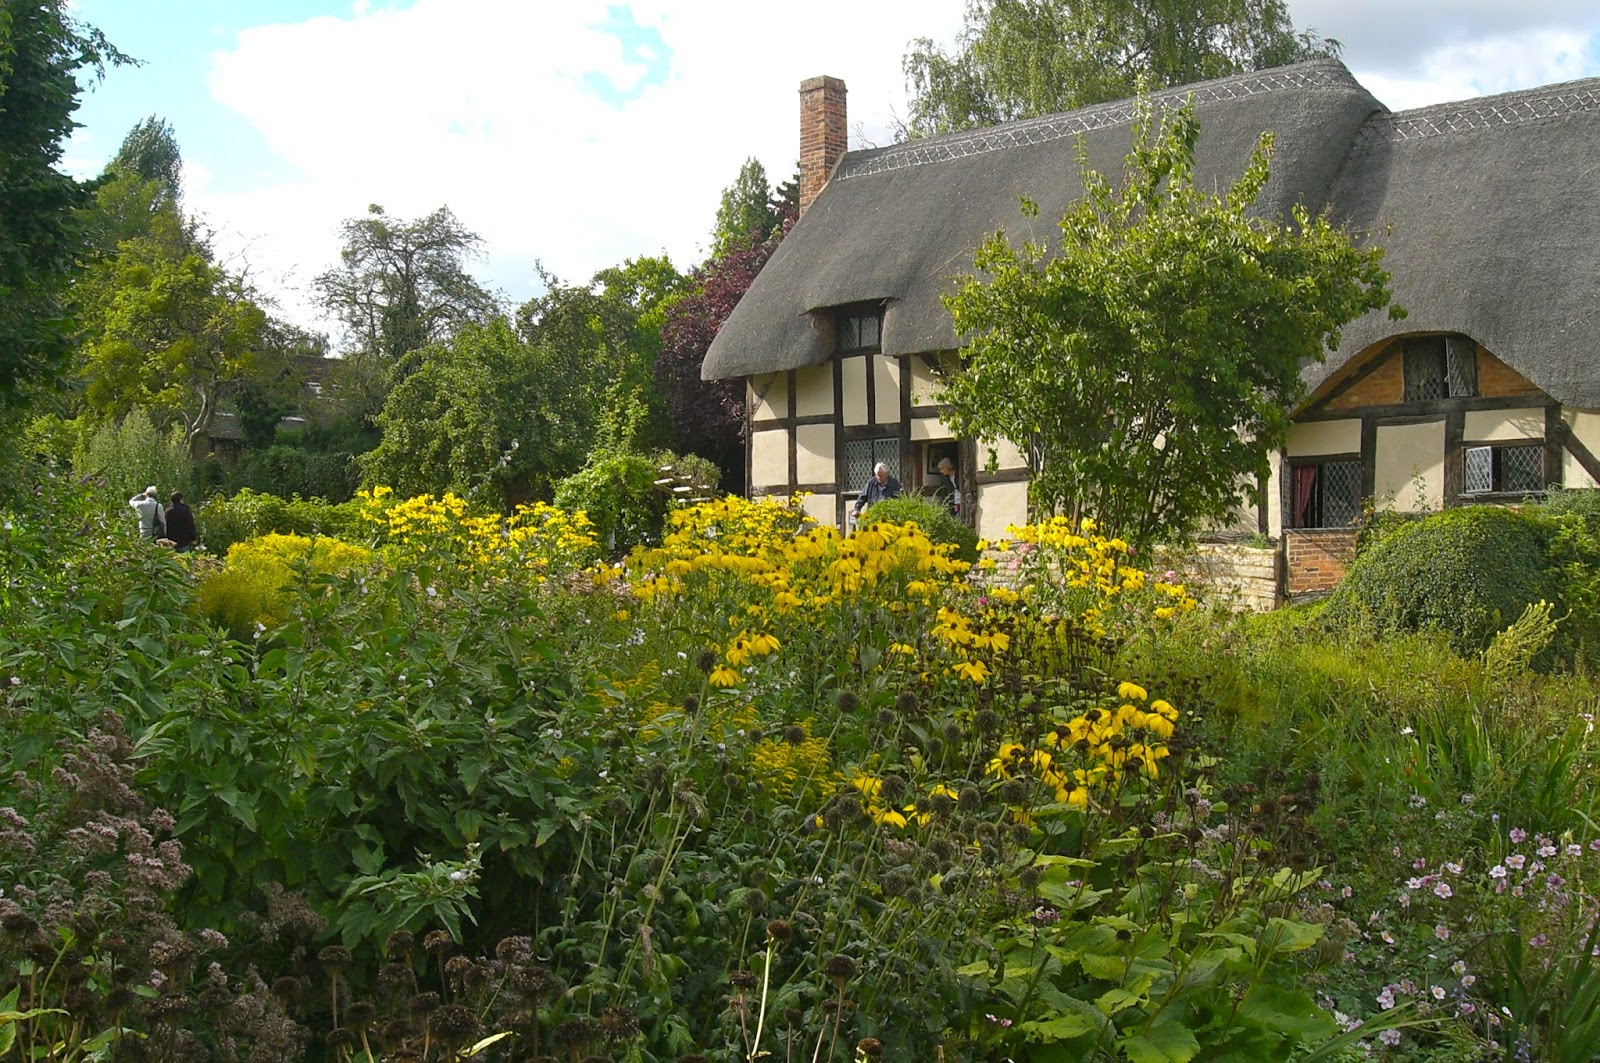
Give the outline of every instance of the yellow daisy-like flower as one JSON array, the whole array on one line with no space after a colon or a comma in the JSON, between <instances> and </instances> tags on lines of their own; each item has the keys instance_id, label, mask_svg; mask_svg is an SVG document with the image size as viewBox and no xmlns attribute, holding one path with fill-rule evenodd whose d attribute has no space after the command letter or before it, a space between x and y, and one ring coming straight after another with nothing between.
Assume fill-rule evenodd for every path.
<instances>
[{"instance_id":1,"label":"yellow daisy-like flower","mask_svg":"<svg viewBox=\"0 0 1600 1063\"><path fill-rule=\"evenodd\" d=\"M956 664L952 669L959 677L971 680L976 683L981 683L985 681L991 672L982 660L967 660Z\"/></svg>"},{"instance_id":2,"label":"yellow daisy-like flower","mask_svg":"<svg viewBox=\"0 0 1600 1063\"><path fill-rule=\"evenodd\" d=\"M1117 692L1119 699L1143 701L1149 697L1145 689L1129 681L1124 681L1119 684Z\"/></svg>"},{"instance_id":3,"label":"yellow daisy-like flower","mask_svg":"<svg viewBox=\"0 0 1600 1063\"><path fill-rule=\"evenodd\" d=\"M733 669L722 664L713 669L708 678L708 682L715 687L730 687L738 684L738 675Z\"/></svg>"}]
</instances>

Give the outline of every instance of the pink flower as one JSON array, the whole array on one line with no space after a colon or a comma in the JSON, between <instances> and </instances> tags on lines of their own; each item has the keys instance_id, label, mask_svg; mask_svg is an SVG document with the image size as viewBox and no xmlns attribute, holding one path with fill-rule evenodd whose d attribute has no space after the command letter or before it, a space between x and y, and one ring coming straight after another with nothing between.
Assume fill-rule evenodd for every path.
<instances>
[{"instance_id":1,"label":"pink flower","mask_svg":"<svg viewBox=\"0 0 1600 1063\"><path fill-rule=\"evenodd\" d=\"M1441 881L1434 886L1433 891L1436 895L1442 899L1449 899L1453 894L1453 890L1447 882Z\"/></svg>"},{"instance_id":2,"label":"pink flower","mask_svg":"<svg viewBox=\"0 0 1600 1063\"><path fill-rule=\"evenodd\" d=\"M1548 943L1548 937L1542 933L1529 940L1528 944L1530 948L1544 948Z\"/></svg>"},{"instance_id":3,"label":"pink flower","mask_svg":"<svg viewBox=\"0 0 1600 1063\"><path fill-rule=\"evenodd\" d=\"M1521 828L1513 828L1509 833L1510 841L1514 844L1520 844L1526 840L1527 836L1526 831Z\"/></svg>"},{"instance_id":4,"label":"pink flower","mask_svg":"<svg viewBox=\"0 0 1600 1063\"><path fill-rule=\"evenodd\" d=\"M1434 936L1441 941L1448 941L1450 937L1450 932L1448 928L1445 924L1438 924L1434 930Z\"/></svg>"}]
</instances>

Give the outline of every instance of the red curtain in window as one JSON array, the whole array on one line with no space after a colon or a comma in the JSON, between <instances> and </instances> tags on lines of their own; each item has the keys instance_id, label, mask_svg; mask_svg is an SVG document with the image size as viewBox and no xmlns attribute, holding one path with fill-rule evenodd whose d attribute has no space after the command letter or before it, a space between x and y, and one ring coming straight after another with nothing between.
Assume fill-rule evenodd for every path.
<instances>
[{"instance_id":1,"label":"red curtain in window","mask_svg":"<svg viewBox=\"0 0 1600 1063\"><path fill-rule=\"evenodd\" d=\"M1313 465L1292 466L1293 507L1291 527L1306 527L1306 513L1313 490L1317 473L1317 466Z\"/></svg>"}]
</instances>

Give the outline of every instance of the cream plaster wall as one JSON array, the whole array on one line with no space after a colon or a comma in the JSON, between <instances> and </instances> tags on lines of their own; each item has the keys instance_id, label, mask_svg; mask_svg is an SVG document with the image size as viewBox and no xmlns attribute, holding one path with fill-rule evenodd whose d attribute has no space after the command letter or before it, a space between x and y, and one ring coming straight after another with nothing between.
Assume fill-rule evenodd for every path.
<instances>
[{"instance_id":1,"label":"cream plaster wall","mask_svg":"<svg viewBox=\"0 0 1600 1063\"><path fill-rule=\"evenodd\" d=\"M753 412L752 420L768 420L787 416L788 389L786 372L785 373L765 374L748 378L749 388L749 405Z\"/></svg>"},{"instance_id":2,"label":"cream plaster wall","mask_svg":"<svg viewBox=\"0 0 1600 1063\"><path fill-rule=\"evenodd\" d=\"M1574 437L1593 453L1600 455L1600 411L1566 409L1562 415ZM1573 456L1563 448L1563 485L1568 488L1590 488L1598 486Z\"/></svg>"},{"instance_id":3,"label":"cream plaster wall","mask_svg":"<svg viewBox=\"0 0 1600 1063\"><path fill-rule=\"evenodd\" d=\"M931 405L937 402L938 379L928 361L930 357L934 365L950 368L955 360L955 355L948 353L925 357L919 355L908 358L906 362L911 376L911 401L913 405Z\"/></svg>"},{"instance_id":4,"label":"cream plaster wall","mask_svg":"<svg viewBox=\"0 0 1600 1063\"><path fill-rule=\"evenodd\" d=\"M953 439L953 432L938 418L916 418L910 421L909 430L909 436L912 441L922 442Z\"/></svg>"},{"instance_id":5,"label":"cream plaster wall","mask_svg":"<svg viewBox=\"0 0 1600 1063\"><path fill-rule=\"evenodd\" d=\"M796 426L796 474L798 483L807 484L830 483L836 481L835 444L835 427L831 424Z\"/></svg>"},{"instance_id":6,"label":"cream plaster wall","mask_svg":"<svg viewBox=\"0 0 1600 1063\"><path fill-rule=\"evenodd\" d=\"M980 468L988 468L990 452L993 451L997 463L994 468L1002 470L1027 468L1027 461L1021 450L1008 440L1002 439L993 444L979 444L977 448L978 454L978 463Z\"/></svg>"},{"instance_id":7,"label":"cream plaster wall","mask_svg":"<svg viewBox=\"0 0 1600 1063\"><path fill-rule=\"evenodd\" d=\"M785 429L754 432L751 438L751 471L752 487L785 487L789 484L788 475L788 433Z\"/></svg>"},{"instance_id":8,"label":"cream plaster wall","mask_svg":"<svg viewBox=\"0 0 1600 1063\"><path fill-rule=\"evenodd\" d=\"M1280 536L1283 528L1282 497L1282 487L1279 478L1282 474L1282 465L1280 456L1276 451L1269 455L1270 474L1266 491L1268 534L1274 537Z\"/></svg>"},{"instance_id":9,"label":"cream plaster wall","mask_svg":"<svg viewBox=\"0 0 1600 1063\"><path fill-rule=\"evenodd\" d=\"M868 413L866 399L866 383L867 357L849 357L841 360L843 404L843 424L851 426L868 424Z\"/></svg>"},{"instance_id":10,"label":"cream plaster wall","mask_svg":"<svg viewBox=\"0 0 1600 1063\"><path fill-rule=\"evenodd\" d=\"M900 379L901 369L897 358L874 354L871 358L874 377L874 422L880 424L897 424L901 418L900 401Z\"/></svg>"},{"instance_id":11,"label":"cream plaster wall","mask_svg":"<svg viewBox=\"0 0 1600 1063\"><path fill-rule=\"evenodd\" d=\"M994 539L1010 538L1006 530L1008 525L1022 525L1027 523L1027 483L1005 483L981 485L978 489L976 530L981 538Z\"/></svg>"},{"instance_id":12,"label":"cream plaster wall","mask_svg":"<svg viewBox=\"0 0 1600 1063\"><path fill-rule=\"evenodd\" d=\"M826 526L838 526L837 495L831 493L807 495L802 501L802 510L819 523Z\"/></svg>"},{"instance_id":13,"label":"cream plaster wall","mask_svg":"<svg viewBox=\"0 0 1600 1063\"><path fill-rule=\"evenodd\" d=\"M796 416L802 417L833 414L833 363L829 361L819 365L804 367L795 372L795 392Z\"/></svg>"},{"instance_id":14,"label":"cream plaster wall","mask_svg":"<svg viewBox=\"0 0 1600 1063\"><path fill-rule=\"evenodd\" d=\"M1534 440L1544 440L1544 408L1519 408L1508 410L1467 411L1464 417L1463 440L1468 443Z\"/></svg>"},{"instance_id":15,"label":"cream plaster wall","mask_svg":"<svg viewBox=\"0 0 1600 1063\"><path fill-rule=\"evenodd\" d=\"M1361 448L1361 421L1357 419L1307 422L1292 425L1288 436L1287 449L1291 457L1303 457L1336 454L1359 453Z\"/></svg>"},{"instance_id":16,"label":"cream plaster wall","mask_svg":"<svg viewBox=\"0 0 1600 1063\"><path fill-rule=\"evenodd\" d=\"M1434 511L1443 507L1444 424L1443 419L1415 424L1379 426L1377 432L1375 472L1375 504L1385 510L1412 511L1419 508L1419 502Z\"/></svg>"}]
</instances>

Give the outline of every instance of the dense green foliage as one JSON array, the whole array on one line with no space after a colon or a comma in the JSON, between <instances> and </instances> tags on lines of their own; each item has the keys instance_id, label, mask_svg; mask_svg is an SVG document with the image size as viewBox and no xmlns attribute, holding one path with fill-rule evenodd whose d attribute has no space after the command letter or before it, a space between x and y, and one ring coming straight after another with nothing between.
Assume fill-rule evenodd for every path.
<instances>
[{"instance_id":1,"label":"dense green foliage","mask_svg":"<svg viewBox=\"0 0 1600 1063\"><path fill-rule=\"evenodd\" d=\"M1344 623L1369 624L1382 633L1438 632L1446 636L1459 653L1470 654L1485 650L1495 633L1515 621L1529 605L1543 600L1560 605L1564 583L1552 569L1553 523L1539 514L1488 506L1466 506L1402 524L1362 553L1327 607L1328 619Z\"/></svg>"},{"instance_id":2,"label":"dense green foliage","mask_svg":"<svg viewBox=\"0 0 1600 1063\"><path fill-rule=\"evenodd\" d=\"M955 547L959 557L971 563L978 561L977 536L975 531L950 513L946 506L934 499L904 495L876 503L865 511L859 523L861 527L869 527L878 522L902 523L915 521L934 543L949 544Z\"/></svg>"},{"instance_id":3,"label":"dense green foliage","mask_svg":"<svg viewBox=\"0 0 1600 1063\"><path fill-rule=\"evenodd\" d=\"M1078 108L1102 101L1131 98L1134 94L1339 53L1339 44L1309 31L1296 33L1284 0L1207 0L1185 3L1152 0L970 0L955 54L948 54L926 37L914 41L902 64L912 94L906 136L928 136Z\"/></svg>"},{"instance_id":4,"label":"dense green foliage","mask_svg":"<svg viewBox=\"0 0 1600 1063\"><path fill-rule=\"evenodd\" d=\"M1391 301L1379 249L1356 249L1346 233L1296 207L1292 219L1261 219L1251 211L1269 176L1272 135L1265 134L1240 180L1220 195L1197 186L1193 166L1198 126L1191 106L1156 113L1142 103L1120 186L1086 167L1081 175L1086 194L1061 218L1059 245L1014 244L1000 232L977 251L974 276L945 301L966 344L963 371L944 380L941 394L961 435L983 441L1006 439L1029 443L1031 500L1040 511L1076 511L1134 542L1181 541L1208 521L1224 521L1238 505L1242 480L1261 482L1302 389L1301 368L1337 344L1341 326Z\"/></svg>"},{"instance_id":5,"label":"dense green foliage","mask_svg":"<svg viewBox=\"0 0 1600 1063\"><path fill-rule=\"evenodd\" d=\"M717 485L717 469L704 459L688 458L663 451L650 455L597 449L579 471L555 484L554 505L569 512L585 512L609 553L620 556L637 546L659 542L667 511L678 502L714 496Z\"/></svg>"},{"instance_id":6,"label":"dense green foliage","mask_svg":"<svg viewBox=\"0 0 1600 1063\"><path fill-rule=\"evenodd\" d=\"M336 537L358 542L362 535L360 508L356 502L331 504L319 498L281 497L244 488L231 496L215 495L196 507L196 518L203 544L212 553L223 555L236 543L270 534Z\"/></svg>"}]
</instances>

